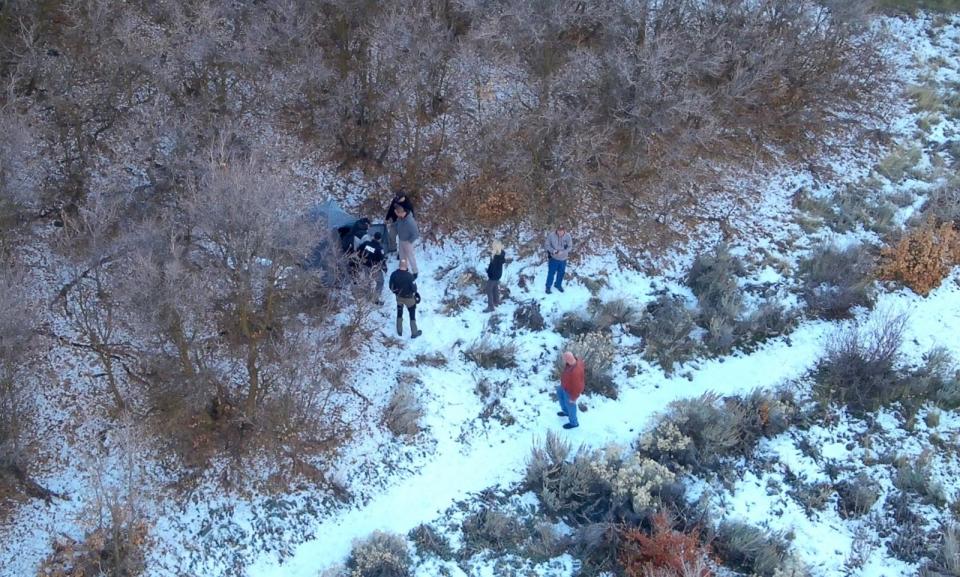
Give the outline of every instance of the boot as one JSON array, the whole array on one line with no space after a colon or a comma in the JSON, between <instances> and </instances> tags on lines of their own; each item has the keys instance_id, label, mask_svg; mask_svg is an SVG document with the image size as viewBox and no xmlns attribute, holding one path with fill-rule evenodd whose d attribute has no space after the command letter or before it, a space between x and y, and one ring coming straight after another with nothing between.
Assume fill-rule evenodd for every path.
<instances>
[{"instance_id":1,"label":"boot","mask_svg":"<svg viewBox=\"0 0 960 577\"><path fill-rule=\"evenodd\" d=\"M411 318L411 338L414 339L422 335L422 330L418 330L415 319Z\"/></svg>"}]
</instances>

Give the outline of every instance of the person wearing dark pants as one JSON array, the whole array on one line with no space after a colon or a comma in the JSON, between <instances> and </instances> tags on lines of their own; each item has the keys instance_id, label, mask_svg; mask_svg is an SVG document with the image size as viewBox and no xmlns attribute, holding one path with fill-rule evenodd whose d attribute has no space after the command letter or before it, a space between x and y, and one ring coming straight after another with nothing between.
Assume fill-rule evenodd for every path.
<instances>
[{"instance_id":1,"label":"person wearing dark pants","mask_svg":"<svg viewBox=\"0 0 960 577\"><path fill-rule=\"evenodd\" d=\"M577 400L585 387L585 369L583 361L579 359L570 351L565 351L562 356L564 365L561 375L561 385L556 389L561 410L558 415L569 419L568 423L563 425L564 429L572 429L579 426L577 415Z\"/></svg>"},{"instance_id":2,"label":"person wearing dark pants","mask_svg":"<svg viewBox=\"0 0 960 577\"><path fill-rule=\"evenodd\" d=\"M391 274L389 281L389 289L396 295L397 307L397 315L396 326L398 337L403 335L403 308L407 309L410 320L411 330L411 338L418 338L423 332L417 328L416 317L416 307L419 297L414 276L407 270L408 264L406 260L402 258L398 269Z\"/></svg>"},{"instance_id":3,"label":"person wearing dark pants","mask_svg":"<svg viewBox=\"0 0 960 577\"><path fill-rule=\"evenodd\" d=\"M367 268L368 274L374 280L375 288L372 293L372 300L376 301L378 304L382 304L381 297L384 284L384 276L386 269L386 261L381 243L382 235L378 232L374 234L372 239L366 240L360 244L357 251L361 264Z\"/></svg>"},{"instance_id":4,"label":"person wearing dark pants","mask_svg":"<svg viewBox=\"0 0 960 577\"><path fill-rule=\"evenodd\" d=\"M546 293L551 294L551 288L556 288L558 291L563 292L563 282L565 274L566 263L570 253L573 249L573 242L571 237L565 230L564 226L560 225L555 231L548 234L545 240L544 247L547 253L548 259L548 271L546 283Z\"/></svg>"},{"instance_id":5,"label":"person wearing dark pants","mask_svg":"<svg viewBox=\"0 0 960 577\"><path fill-rule=\"evenodd\" d=\"M487 309L483 312L493 312L500 303L499 285L502 274L505 261L505 256L503 244L499 241L494 241L491 246L491 259L487 269L487 273L488 279L485 286L485 291L487 299Z\"/></svg>"},{"instance_id":6,"label":"person wearing dark pants","mask_svg":"<svg viewBox=\"0 0 960 577\"><path fill-rule=\"evenodd\" d=\"M397 227L397 221L400 217L397 215L396 208L401 208L407 213L412 215L414 211L413 205L406 193L403 189L398 189L395 193L384 219L387 226L387 231L388 235L386 248L388 252L394 250L398 250L397 236L398 232Z\"/></svg>"}]
</instances>

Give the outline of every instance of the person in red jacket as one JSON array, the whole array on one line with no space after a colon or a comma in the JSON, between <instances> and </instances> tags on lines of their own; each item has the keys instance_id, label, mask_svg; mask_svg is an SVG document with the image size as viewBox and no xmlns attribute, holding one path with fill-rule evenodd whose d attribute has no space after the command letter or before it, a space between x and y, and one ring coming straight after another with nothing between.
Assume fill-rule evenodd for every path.
<instances>
[{"instance_id":1,"label":"person in red jacket","mask_svg":"<svg viewBox=\"0 0 960 577\"><path fill-rule=\"evenodd\" d=\"M566 351L562 355L564 366L561 376L561 385L556 389L561 409L557 416L569 417L569 422L563 425L564 429L572 429L578 427L577 412L577 399L584 390L585 384L585 369L583 361L579 359L570 351Z\"/></svg>"}]
</instances>

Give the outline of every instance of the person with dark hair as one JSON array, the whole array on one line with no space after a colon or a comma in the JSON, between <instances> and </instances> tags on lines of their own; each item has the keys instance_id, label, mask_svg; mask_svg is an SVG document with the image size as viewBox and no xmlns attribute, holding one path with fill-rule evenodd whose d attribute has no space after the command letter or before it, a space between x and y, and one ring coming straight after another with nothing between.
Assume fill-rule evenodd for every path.
<instances>
[{"instance_id":1,"label":"person with dark hair","mask_svg":"<svg viewBox=\"0 0 960 577\"><path fill-rule=\"evenodd\" d=\"M505 253L503 244L496 239L491 246L491 259L486 271L488 278L485 287L485 291L487 298L487 307L484 312L493 312L500 303L499 287L505 261Z\"/></svg>"},{"instance_id":2,"label":"person with dark hair","mask_svg":"<svg viewBox=\"0 0 960 577\"><path fill-rule=\"evenodd\" d=\"M577 399L584 390L585 386L585 367L583 361L579 359L570 351L565 351L562 356L563 362L563 369L561 375L561 384L556 390L561 410L557 415L563 417L567 417L570 421L563 425L563 429L572 429L579 426L577 415Z\"/></svg>"},{"instance_id":3,"label":"person with dark hair","mask_svg":"<svg viewBox=\"0 0 960 577\"><path fill-rule=\"evenodd\" d=\"M416 317L416 306L419 300L419 295L414 275L407 270L408 264L405 259L401 259L398 269L391 274L389 281L389 289L396 295L397 307L397 315L396 326L398 337L403 335L403 310L406 306L410 320L411 330L411 338L415 339L421 335L422 331L417 328Z\"/></svg>"},{"instance_id":4,"label":"person with dark hair","mask_svg":"<svg viewBox=\"0 0 960 577\"><path fill-rule=\"evenodd\" d=\"M401 188L395 191L394 196L390 203L384 220L387 226L387 231L388 237L387 239L388 249L391 250L398 247L397 240L397 222L400 217L397 213L397 207L401 208L406 212L412 215L415 213L413 204L405 191Z\"/></svg>"},{"instance_id":5,"label":"person with dark hair","mask_svg":"<svg viewBox=\"0 0 960 577\"><path fill-rule=\"evenodd\" d=\"M378 232L373 235L372 239L365 240L358 248L358 253L361 264L366 267L369 273L373 278L375 282L374 300L379 304L382 304L381 296L384 285L384 276L387 269L386 261L381 242L382 234Z\"/></svg>"}]
</instances>

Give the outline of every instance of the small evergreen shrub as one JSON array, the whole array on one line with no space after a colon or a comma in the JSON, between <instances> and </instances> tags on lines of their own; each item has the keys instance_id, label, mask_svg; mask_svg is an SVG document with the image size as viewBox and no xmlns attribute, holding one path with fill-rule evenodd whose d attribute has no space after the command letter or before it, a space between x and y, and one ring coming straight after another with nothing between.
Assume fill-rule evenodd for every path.
<instances>
[{"instance_id":1,"label":"small evergreen shrub","mask_svg":"<svg viewBox=\"0 0 960 577\"><path fill-rule=\"evenodd\" d=\"M378 531L374 531L371 535L362 540L355 541L346 564L350 577L412 577L411 569L412 561L409 553L406 540L400 535Z\"/></svg>"},{"instance_id":2,"label":"small evergreen shrub","mask_svg":"<svg viewBox=\"0 0 960 577\"><path fill-rule=\"evenodd\" d=\"M850 309L856 306L871 307L874 301L873 278L873 258L863 244L840 249L826 245L821 245L806 259L800 262L798 272L802 284L801 288L802 294L811 313L815 316L831 320L851 317Z\"/></svg>"},{"instance_id":3,"label":"small evergreen shrub","mask_svg":"<svg viewBox=\"0 0 960 577\"><path fill-rule=\"evenodd\" d=\"M696 357L699 351L699 343L690 335L696 327L694 314L685 306L680 298L664 294L648 305L643 319L637 331L644 341L644 358L661 366L665 373L671 375L676 364L686 362Z\"/></svg>"},{"instance_id":4,"label":"small evergreen shrub","mask_svg":"<svg viewBox=\"0 0 960 577\"><path fill-rule=\"evenodd\" d=\"M932 467L932 456L929 451L925 451L914 460L903 458L899 459L893 481L894 486L902 491L919 496L923 501L942 509L947 504L946 492L943 484L934 478Z\"/></svg>"}]
</instances>

